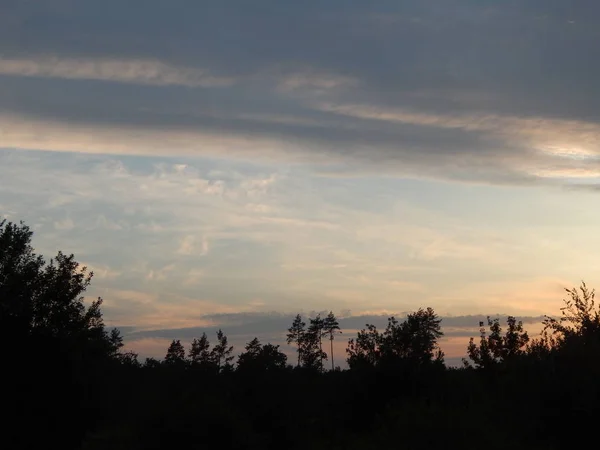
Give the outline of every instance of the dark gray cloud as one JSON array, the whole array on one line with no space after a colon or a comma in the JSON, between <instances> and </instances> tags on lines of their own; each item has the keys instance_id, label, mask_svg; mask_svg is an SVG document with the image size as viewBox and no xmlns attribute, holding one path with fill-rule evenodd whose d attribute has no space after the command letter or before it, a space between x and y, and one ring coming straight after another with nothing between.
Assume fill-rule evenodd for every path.
<instances>
[{"instance_id":1,"label":"dark gray cloud","mask_svg":"<svg viewBox=\"0 0 600 450\"><path fill-rule=\"evenodd\" d=\"M564 2L543 0L521 1L440 0L399 2L377 1L367 3L331 0L300 2L263 0L249 4L241 0L228 2L210 1L195 2L184 0L168 2L153 0L122 2L111 0L99 4L90 0L50 0L46 2L5 2L0 27L2 31L0 49L3 55L46 54L74 57L90 56L158 59L186 66L209 67L219 73L238 74L256 73L271 65L311 65L359 77L381 90L410 91L421 88L457 88L518 91L540 94L540 100L548 97L547 87L557 87L560 92L590 88L597 92L598 64L593 57L598 34L597 19L600 9L597 2L581 0L567 7Z\"/></svg>"},{"instance_id":2,"label":"dark gray cloud","mask_svg":"<svg viewBox=\"0 0 600 450\"><path fill-rule=\"evenodd\" d=\"M128 327L124 333L128 339L134 340L146 338L191 339L198 337L204 332L208 335L214 335L218 329L222 329L230 336L257 336L263 339L281 340L294 319L295 314L273 313L240 313L205 315L200 317L204 321L215 322L214 326L151 330L137 330L133 327ZM486 315L465 315L463 316L454 316L442 317L442 324L447 337L460 336L474 336L478 334L479 322L488 320ZM367 324L372 324L382 331L387 324L389 315L358 315L356 316L340 317L339 322L342 330L357 330L365 328ZM526 324L541 323L543 316L526 316L516 318ZM507 315L503 314L490 314L491 318L500 318L501 323L505 323ZM399 313L394 316L400 320L406 317L406 313ZM308 317L314 317L314 313L302 316L308 324ZM354 336L354 332L348 336L343 336L344 341Z\"/></svg>"},{"instance_id":3,"label":"dark gray cloud","mask_svg":"<svg viewBox=\"0 0 600 450\"><path fill-rule=\"evenodd\" d=\"M518 165L561 171L573 165L597 170L595 163L557 161L531 147L533 138L514 131L532 125L528 120L561 120L562 141L586 144L585 151L598 152L598 129L579 130L572 121L584 121L589 126L597 127L600 65L595 46L600 37L600 5L594 1L569 2L550 0L513 1L433 0L356 2L339 0L295 2L281 1L134 1L49 0L44 2L3 2L0 11L0 83L0 113L54 120L77 125L116 126L221 133L245 138L266 137L299 143L327 154L349 157L355 162L401 166L412 174L495 182L530 183L536 179ZM362 106L381 111L420 112L438 120L432 122L421 118L385 120L364 116ZM483 116L491 114L525 120L510 127L500 124L495 128L470 126ZM324 108L323 104L353 106L357 115ZM100 61L131 61L132 67L96 65ZM465 117L461 125L439 125L457 116ZM148 68L138 61L156 61L159 68ZM43 59L51 57L62 63L59 68Z\"/></svg>"}]
</instances>

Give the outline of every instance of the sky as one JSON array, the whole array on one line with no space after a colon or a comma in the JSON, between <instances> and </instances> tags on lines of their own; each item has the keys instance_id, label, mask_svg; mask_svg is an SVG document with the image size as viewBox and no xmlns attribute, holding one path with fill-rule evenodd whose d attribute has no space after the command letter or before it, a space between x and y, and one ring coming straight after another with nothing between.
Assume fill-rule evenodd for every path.
<instances>
[{"instance_id":1,"label":"sky","mask_svg":"<svg viewBox=\"0 0 600 450\"><path fill-rule=\"evenodd\" d=\"M514 314L535 329L542 314L558 314L565 288L598 281L600 164L600 59L598 55L600 5L597 1L521 0L294 1L88 0L0 1L0 217L26 222L34 231L35 250L49 258L59 250L72 254L95 274L88 298L103 297L105 323L123 329L127 346L145 356L163 356L171 339L188 340L221 327L240 350L253 336L285 346L284 335L296 312L308 316L331 310L342 319L341 356L346 339L367 323L385 324L385 318L430 306L443 318L447 336L442 345L451 360L463 356L469 337L477 334L481 316Z\"/></svg>"}]
</instances>

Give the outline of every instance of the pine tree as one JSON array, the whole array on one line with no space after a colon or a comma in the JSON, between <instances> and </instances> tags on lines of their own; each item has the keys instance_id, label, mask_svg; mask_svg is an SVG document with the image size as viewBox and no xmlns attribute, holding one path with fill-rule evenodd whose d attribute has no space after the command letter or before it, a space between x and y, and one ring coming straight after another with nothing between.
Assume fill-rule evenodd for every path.
<instances>
[{"instance_id":1,"label":"pine tree","mask_svg":"<svg viewBox=\"0 0 600 450\"><path fill-rule=\"evenodd\" d=\"M323 332L324 336L328 336L330 341L331 356L332 372L334 369L333 343L336 334L342 334L337 319L331 310L330 312L324 320L323 327Z\"/></svg>"},{"instance_id":2,"label":"pine tree","mask_svg":"<svg viewBox=\"0 0 600 450\"><path fill-rule=\"evenodd\" d=\"M211 363L210 343L205 332L201 337L192 341L188 356L191 365L201 365L205 366Z\"/></svg>"},{"instance_id":3,"label":"pine tree","mask_svg":"<svg viewBox=\"0 0 600 450\"><path fill-rule=\"evenodd\" d=\"M318 314L314 319L310 318L310 324L302 339L301 344L302 354L304 366L308 368L316 369L321 372L323 369L323 359L327 359L327 354L322 351L322 342L324 321Z\"/></svg>"},{"instance_id":4,"label":"pine tree","mask_svg":"<svg viewBox=\"0 0 600 450\"><path fill-rule=\"evenodd\" d=\"M319 362L319 371L323 371L323 358L328 356L323 352L322 347L322 340L324 333L324 319L321 318L320 314L318 314L314 319L310 319L310 323L308 332L318 342Z\"/></svg>"},{"instance_id":5,"label":"pine tree","mask_svg":"<svg viewBox=\"0 0 600 450\"><path fill-rule=\"evenodd\" d=\"M179 340L173 340L168 349L165 358L165 364L171 366L182 365L185 361L185 350L183 346Z\"/></svg>"},{"instance_id":6,"label":"pine tree","mask_svg":"<svg viewBox=\"0 0 600 450\"><path fill-rule=\"evenodd\" d=\"M229 368L230 364L234 357L230 354L233 352L233 346L229 346L227 337L220 328L217 333L217 339L218 343L214 346L211 352L211 359L216 366L219 373L222 369Z\"/></svg>"},{"instance_id":7,"label":"pine tree","mask_svg":"<svg viewBox=\"0 0 600 450\"><path fill-rule=\"evenodd\" d=\"M303 322L300 314L297 314L293 322L291 327L288 329L287 340L286 339L287 344L295 343L297 347L298 357L297 366L299 366L302 359L302 341L304 340L305 330L305 322Z\"/></svg>"}]
</instances>

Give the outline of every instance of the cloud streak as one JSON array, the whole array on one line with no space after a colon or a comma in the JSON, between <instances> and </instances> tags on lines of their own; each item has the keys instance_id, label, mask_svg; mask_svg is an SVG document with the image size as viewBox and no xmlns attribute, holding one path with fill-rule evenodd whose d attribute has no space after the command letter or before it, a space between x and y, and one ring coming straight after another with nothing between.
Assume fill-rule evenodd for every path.
<instances>
[{"instance_id":1,"label":"cloud streak","mask_svg":"<svg viewBox=\"0 0 600 450\"><path fill-rule=\"evenodd\" d=\"M202 69L176 67L158 61L148 60L108 60L86 59L63 59L47 57L36 59L12 59L0 57L0 75L22 76L26 77L59 78L71 80L93 80L126 83L135 83L158 86L217 87L229 86L234 83L235 79L214 77Z\"/></svg>"}]
</instances>

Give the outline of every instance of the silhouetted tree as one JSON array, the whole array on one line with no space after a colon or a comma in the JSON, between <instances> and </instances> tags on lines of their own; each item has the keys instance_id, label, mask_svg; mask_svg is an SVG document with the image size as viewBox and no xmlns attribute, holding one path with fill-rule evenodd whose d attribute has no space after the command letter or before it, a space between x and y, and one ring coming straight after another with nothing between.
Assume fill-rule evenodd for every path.
<instances>
[{"instance_id":1,"label":"silhouetted tree","mask_svg":"<svg viewBox=\"0 0 600 450\"><path fill-rule=\"evenodd\" d=\"M331 310L324 320L323 327L323 335L328 337L330 341L331 360L332 368L332 372L334 369L334 365L333 342L336 334L342 334L337 319Z\"/></svg>"},{"instance_id":2,"label":"silhouetted tree","mask_svg":"<svg viewBox=\"0 0 600 450\"><path fill-rule=\"evenodd\" d=\"M165 358L165 364L172 366L183 366L185 362L185 351L184 347L179 340L173 340L170 345L167 351Z\"/></svg>"},{"instance_id":3,"label":"silhouetted tree","mask_svg":"<svg viewBox=\"0 0 600 450\"><path fill-rule=\"evenodd\" d=\"M110 345L110 356L124 365L137 367L141 366L138 360L138 354L132 351L120 352L124 345L123 342L123 338L120 332L117 328L113 328L110 333L109 337ZM99 315L99 310L95 313Z\"/></svg>"},{"instance_id":4,"label":"silhouetted tree","mask_svg":"<svg viewBox=\"0 0 600 450\"><path fill-rule=\"evenodd\" d=\"M241 362L242 366L257 359L262 349L262 345L257 337L256 337L246 344L245 348L245 352L241 353L238 358L238 369Z\"/></svg>"},{"instance_id":5,"label":"silhouetted tree","mask_svg":"<svg viewBox=\"0 0 600 450\"><path fill-rule=\"evenodd\" d=\"M36 320L35 303L40 289L41 271L45 263L42 257L35 254L30 244L33 232L22 222L18 225L3 219L0 223L0 332L17 340L29 334L35 322L39 323L41 319Z\"/></svg>"},{"instance_id":6,"label":"silhouetted tree","mask_svg":"<svg viewBox=\"0 0 600 450\"><path fill-rule=\"evenodd\" d=\"M74 256L60 252L48 261L35 253L31 244L33 233L23 222L17 224L0 219L0 342L11 342L19 345L2 345L3 360L11 362L11 370L4 374L10 378L4 382L21 396L12 408L6 396L4 405L14 419L30 425L36 433L20 433L23 448L39 448L35 440L43 436L44 446L59 443L63 448L78 447L83 434L98 418L102 410L101 401L103 377L112 364L131 360L129 356L121 354L122 340L119 331L106 332L101 311L102 298L86 306L84 296L94 274L76 262ZM26 382L32 373L44 371L44 382L36 385ZM60 417L53 412L58 403L65 412ZM83 410L89 422L83 422ZM19 419L21 413L27 418Z\"/></svg>"},{"instance_id":7,"label":"silhouetted tree","mask_svg":"<svg viewBox=\"0 0 600 450\"><path fill-rule=\"evenodd\" d=\"M394 317L389 317L387 327L383 333L378 332L374 325L367 324L367 329L360 330L356 339L350 339L346 350L348 354L348 363L351 368L372 367L383 365L392 367L401 361L406 361L416 365L420 365L435 362L442 365L444 356L438 344L438 340L444 334L441 330L441 321L432 308L422 309L408 315L405 321L401 323Z\"/></svg>"},{"instance_id":8,"label":"silhouetted tree","mask_svg":"<svg viewBox=\"0 0 600 450\"><path fill-rule=\"evenodd\" d=\"M443 335L441 328L441 320L431 307L425 309L421 308L417 311L408 315L405 321L399 324L393 317L388 320L388 325L382 336L381 343L382 358L389 358L393 359L400 358L414 361L415 363L422 364L434 361L442 363L444 355L439 346L438 341Z\"/></svg>"},{"instance_id":9,"label":"silhouetted tree","mask_svg":"<svg viewBox=\"0 0 600 450\"><path fill-rule=\"evenodd\" d=\"M233 346L229 346L227 337L220 328L217 333L217 344L215 344L211 352L211 359L216 366L218 371L230 369L230 363L234 358L231 354L233 351Z\"/></svg>"},{"instance_id":10,"label":"silhouetted tree","mask_svg":"<svg viewBox=\"0 0 600 450\"><path fill-rule=\"evenodd\" d=\"M199 365L206 366L212 363L210 348L210 343L205 332L199 339L193 339L188 355L190 364L193 366Z\"/></svg>"},{"instance_id":11,"label":"silhouetted tree","mask_svg":"<svg viewBox=\"0 0 600 450\"><path fill-rule=\"evenodd\" d=\"M287 357L284 353L279 350L280 346L268 343L263 346L261 353L261 359L265 361L264 367L268 370L279 370L287 368Z\"/></svg>"},{"instance_id":12,"label":"silhouetted tree","mask_svg":"<svg viewBox=\"0 0 600 450\"><path fill-rule=\"evenodd\" d=\"M237 365L237 370L241 372L256 372L273 371L285 369L287 361L287 356L283 353L279 351L279 345L267 344L263 346L257 338L255 338L247 344L244 352L239 355Z\"/></svg>"},{"instance_id":13,"label":"silhouetted tree","mask_svg":"<svg viewBox=\"0 0 600 450\"><path fill-rule=\"evenodd\" d=\"M102 298L98 298L86 309L83 294L90 285L93 274L76 262L73 255L68 256L60 252L46 264L42 257L35 254L31 245L32 232L22 221L19 225L3 220L0 224L0 332L11 336L11 339L43 339L48 344L52 342L64 349L70 346L75 350L99 357L113 358L117 356L122 345L122 340L118 331L106 332L101 313Z\"/></svg>"},{"instance_id":14,"label":"silhouetted tree","mask_svg":"<svg viewBox=\"0 0 600 450\"><path fill-rule=\"evenodd\" d=\"M547 387L554 392L546 404L563 426L553 427L550 431L561 444L560 449L575 446L584 448L590 440L582 434L573 433L572 430L595 425L600 417L600 407L597 400L600 396L600 386L597 381L600 377L600 311L595 302L595 290L589 289L583 281L579 288L565 289L568 294L558 319L546 316L543 322L544 326L542 338L545 347L541 353L546 358L541 360L541 365L551 376L551 384ZM573 442L579 438L578 444Z\"/></svg>"},{"instance_id":15,"label":"silhouetted tree","mask_svg":"<svg viewBox=\"0 0 600 450\"><path fill-rule=\"evenodd\" d=\"M327 359L327 355L322 349L322 339L325 332L324 327L325 323L323 317L322 319L319 313L315 318L310 319L309 327L307 331L307 336L314 336L314 340L318 340L319 370L323 372L323 358Z\"/></svg>"},{"instance_id":16,"label":"silhouetted tree","mask_svg":"<svg viewBox=\"0 0 600 450\"><path fill-rule=\"evenodd\" d=\"M348 355L347 360L350 369L356 369L373 368L378 364L380 357L380 347L381 337L375 326L367 323L366 328L358 332L356 339L350 338L346 350Z\"/></svg>"},{"instance_id":17,"label":"silhouetted tree","mask_svg":"<svg viewBox=\"0 0 600 450\"><path fill-rule=\"evenodd\" d=\"M301 359L303 367L321 372L323 369L323 359L327 359L327 354L322 351L323 325L324 321L318 314L315 318L311 318L308 329L304 332L301 340L300 341L300 349Z\"/></svg>"},{"instance_id":18,"label":"silhouetted tree","mask_svg":"<svg viewBox=\"0 0 600 450\"><path fill-rule=\"evenodd\" d=\"M544 326L544 330L554 337L558 346L563 347L573 344L580 345L584 342L589 346L600 344L600 308L596 308L595 301L595 289L589 290L583 281L579 289L581 293L575 288L569 289L565 289L570 296L564 300L564 305L561 309L561 316L558 320L547 315L543 322Z\"/></svg>"},{"instance_id":19,"label":"silhouetted tree","mask_svg":"<svg viewBox=\"0 0 600 450\"><path fill-rule=\"evenodd\" d=\"M507 322L508 327L504 336L498 318L492 320L488 317L487 322L490 332L488 336L482 322L481 324L479 345L475 345L474 338L471 338L467 349L468 356L477 368L488 368L500 363L509 363L519 356L526 354L526 347L529 341L529 336L523 329L522 321L517 322L516 318L508 315ZM469 361L463 360L465 367L469 367Z\"/></svg>"},{"instance_id":20,"label":"silhouetted tree","mask_svg":"<svg viewBox=\"0 0 600 450\"><path fill-rule=\"evenodd\" d=\"M286 341L288 345L294 343L296 344L297 348L298 357L297 362L297 366L299 366L302 359L302 347L301 342L303 341L305 332L305 323L302 319L301 315L297 314L291 326L288 330L287 337Z\"/></svg>"}]
</instances>

